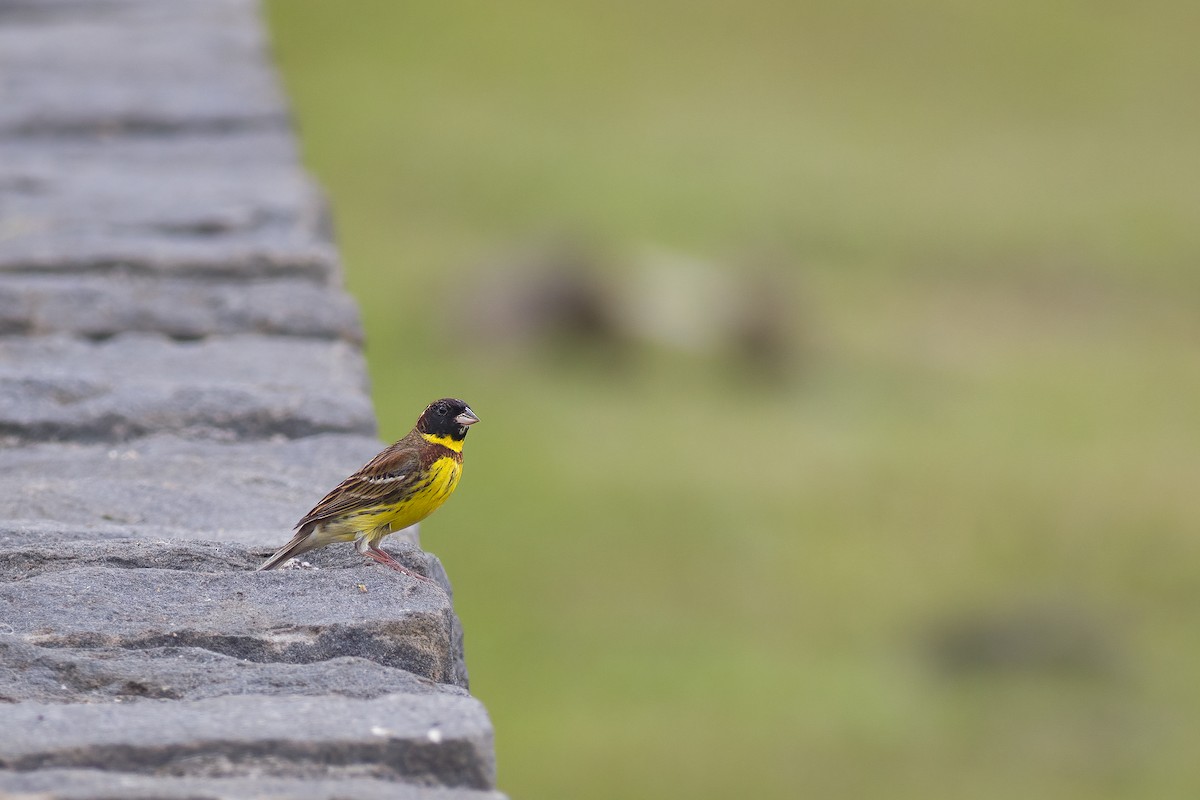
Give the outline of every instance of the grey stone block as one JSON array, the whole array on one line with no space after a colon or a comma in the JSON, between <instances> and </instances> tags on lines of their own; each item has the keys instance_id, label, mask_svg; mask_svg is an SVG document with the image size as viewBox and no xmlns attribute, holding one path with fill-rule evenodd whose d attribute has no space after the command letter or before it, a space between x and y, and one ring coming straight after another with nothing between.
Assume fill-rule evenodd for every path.
<instances>
[{"instance_id":1,"label":"grey stone block","mask_svg":"<svg viewBox=\"0 0 1200 800\"><path fill-rule=\"evenodd\" d=\"M30 275L12 274L0 277L0 335L66 333L102 340L126 332L160 333L181 340L250 333L342 340L361 344L362 332L357 307L352 299L341 290L300 279L288 278L238 282L123 275Z\"/></svg>"},{"instance_id":2,"label":"grey stone block","mask_svg":"<svg viewBox=\"0 0 1200 800\"><path fill-rule=\"evenodd\" d=\"M16 520L0 519L0 551L16 547L24 547L32 543L49 550L61 544L83 541L99 541L115 539L150 538L162 540L187 537L187 531L163 529L146 526L135 528L135 526L98 523L94 524L76 524L62 523L51 520Z\"/></svg>"},{"instance_id":3,"label":"grey stone block","mask_svg":"<svg viewBox=\"0 0 1200 800\"><path fill-rule=\"evenodd\" d=\"M143 528L149 535L186 533L185 538L205 538L266 546L283 544L293 526L326 492L376 454L383 446L371 436L322 435L295 440L228 443L183 440L171 435L157 435L113 447L108 445L48 444L0 450L0 520L52 520L86 530L93 526Z\"/></svg>"},{"instance_id":4,"label":"grey stone block","mask_svg":"<svg viewBox=\"0 0 1200 800\"><path fill-rule=\"evenodd\" d=\"M17 627L32 597L18 589L32 579L66 573L48 580L55 585L76 585L80 568L125 571L106 583L119 592L105 606L72 605L75 625L111 630L110 613L139 603L140 586L160 571L175 571L180 574L157 575L160 580L188 583L193 574L223 573L227 583L236 584L278 574L289 590L304 593L313 568L259 574L252 572L275 547L246 548L219 542L103 539L75 540L47 536L46 525L33 532L0 531L0 597L11 583L8 616L0 614L0 651L5 636L10 643L27 641ZM438 558L421 551L412 538L399 533L390 537L387 547L402 563L440 584L444 598L434 597L425 614L449 614L445 634L420 627L429 640L416 649L436 655L437 675L422 673L431 679L467 686L462 624L449 605L452 594L449 580ZM332 632L321 629L313 635L326 641L318 650L295 649L301 655L274 658L269 647L241 638L232 651L223 615L207 616L211 606L197 610L214 629L184 634L165 627L150 635L173 646L192 646L281 664L318 655L324 658L372 654L371 636L354 627L350 617ZM416 592L429 586L404 587L413 581L368 561L344 544L306 554L305 561L326 575L324 579L367 595L376 589L373 601L393 615L413 604L399 601L391 594ZM227 693L266 693L245 674L194 686L187 675L165 678L147 689L148 696L168 685L175 694L163 696L206 696ZM76 640L68 636L39 643L56 648L71 647L53 658L62 665L77 664L79 673L95 674L89 663L97 651L111 646L145 648L143 634L101 645L90 639ZM69 698L77 691L72 682L51 693L22 669L6 683L2 665L12 661L0 655L0 698L26 699ZM255 678L302 693L307 680L310 694L326 673L313 667L305 676L270 670ZM293 625L294 619L269 620L270 610L256 609L256 621L271 629ZM97 688L102 691L121 693L128 684L114 677ZM150 668L137 662L129 666L131 675L148 675ZM163 675L179 673L178 663L165 665ZM341 691L359 696L372 696L344 685ZM158 615L141 624L161 625ZM294 601L300 614L308 600ZM132 686L150 685L131 676ZM322 589L311 590L320 603ZM400 686L390 678L380 685Z\"/></svg>"},{"instance_id":5,"label":"grey stone block","mask_svg":"<svg viewBox=\"0 0 1200 800\"><path fill-rule=\"evenodd\" d=\"M253 570L261 561L257 552L233 544L203 540L175 540L169 541L121 538L48 542L34 535L16 536L0 536L0 583L25 580L37 576L84 567L106 567L122 569L154 569L196 572L244 572Z\"/></svg>"},{"instance_id":6,"label":"grey stone block","mask_svg":"<svg viewBox=\"0 0 1200 800\"><path fill-rule=\"evenodd\" d=\"M138 523L80 522L73 523L42 519L24 520L0 519L0 552L33 546L46 553L62 552L72 554L63 558L74 558L80 551L72 546L83 542L89 549L93 543L117 540L130 541L151 541L164 548L163 557L175 557L171 550L177 542L186 541L197 535L197 531L187 528ZM247 528L224 531L224 539L248 542L254 541L256 536L261 544L250 552L232 555L231 564L251 564L242 560L248 558L257 565L260 556L264 557L290 538L282 529L262 530ZM334 546L304 554L304 560L321 568L359 566L363 557L353 554L353 548L348 545L344 548ZM385 541L387 547L394 550L405 544L420 548L419 524L390 535ZM436 556L426 553L422 555L428 562L428 568L418 565L413 568L439 580L443 570ZM223 547L225 543L192 541L188 545ZM39 571L48 571L51 567L48 558L39 567ZM144 566L165 566L148 559Z\"/></svg>"},{"instance_id":7,"label":"grey stone block","mask_svg":"<svg viewBox=\"0 0 1200 800\"><path fill-rule=\"evenodd\" d=\"M150 648L133 650L109 647L80 650L71 648L34 646L7 635L0 637L0 703L27 701L50 702L118 702L145 699L196 699L232 695L337 695L369 699L391 693L421 694L440 693L467 695L459 686L440 683L360 657L342 656L312 663L254 662L195 647Z\"/></svg>"},{"instance_id":8,"label":"grey stone block","mask_svg":"<svg viewBox=\"0 0 1200 800\"><path fill-rule=\"evenodd\" d=\"M0 772L0 796L25 800L167 800L245 800L249 798L277 800L407 800L504 800L504 795L496 791L419 786L371 778L303 779L283 777L229 778L176 777L168 775L153 776L92 770L48 769L31 772Z\"/></svg>"},{"instance_id":9,"label":"grey stone block","mask_svg":"<svg viewBox=\"0 0 1200 800\"><path fill-rule=\"evenodd\" d=\"M64 231L54 234L33 232L12 236L0 250L0 271L25 271L45 273L167 274L183 277L200 277L228 279L286 277L301 277L323 280L340 269L332 246L321 242L295 241L268 234L244 237L181 236L177 237L131 236L114 235L111 231Z\"/></svg>"},{"instance_id":10,"label":"grey stone block","mask_svg":"<svg viewBox=\"0 0 1200 800\"><path fill-rule=\"evenodd\" d=\"M288 131L220 136L186 136L101 140L0 140L0 272L71 273L89 272L214 277L233 279L290 276L328 283L340 275L323 194L298 167L294 144Z\"/></svg>"},{"instance_id":11,"label":"grey stone block","mask_svg":"<svg viewBox=\"0 0 1200 800\"><path fill-rule=\"evenodd\" d=\"M223 542L181 539L167 540L111 537L100 539L47 539L48 524L43 524L38 530L19 533L11 528L11 523L0 523L0 582L25 580L37 576L84 567L108 567L122 569L154 569L190 572L248 572L256 569L276 547L247 547ZM447 595L451 591L443 568L435 556L421 551L413 533L410 537L401 532L387 538L388 547L406 566L441 583ZM348 544L344 547L332 546L305 554L304 562L315 569L354 570L367 566L375 570L377 565L358 554Z\"/></svg>"},{"instance_id":12,"label":"grey stone block","mask_svg":"<svg viewBox=\"0 0 1200 800\"><path fill-rule=\"evenodd\" d=\"M251 695L191 701L146 700L127 704L56 704L20 703L5 707L5 724L0 730L0 768L24 772L49 769L102 769L113 772L216 778L265 776L320 779L369 777L425 785L492 790L495 778L492 727L482 706L474 698L445 694L406 695L394 694L368 700L340 697L267 697Z\"/></svg>"},{"instance_id":13,"label":"grey stone block","mask_svg":"<svg viewBox=\"0 0 1200 800\"><path fill-rule=\"evenodd\" d=\"M107 227L119 231L182 235L215 236L263 229L271 226L306 225L311 231L328 232L322 193L299 168L294 140L287 131L220 136L187 136L90 140L0 140L0 193L7 211L5 225L10 235L58 227L63 230Z\"/></svg>"},{"instance_id":14,"label":"grey stone block","mask_svg":"<svg viewBox=\"0 0 1200 800\"><path fill-rule=\"evenodd\" d=\"M444 588L385 570L340 545L306 555L307 566L264 573L252 571L324 492L379 451L362 368L357 314L338 286L340 274L324 198L299 168L284 106L269 64L254 0L0 0L0 337L0 438L22 446L0 449L0 790L0 795L84 798L495 798L492 732L484 710L468 693L461 632L441 564L417 548L415 531L390 538L388 550Z\"/></svg>"},{"instance_id":15,"label":"grey stone block","mask_svg":"<svg viewBox=\"0 0 1200 800\"><path fill-rule=\"evenodd\" d=\"M252 572L275 546L250 548L219 542L57 538L49 525L14 531L10 523L0 527L0 699L89 699L94 695L196 697L278 691L311 693L324 684L327 692L373 697L364 668L338 670L312 665L304 669L292 665L351 655L373 660L383 667L420 671L421 678L467 686L461 623L450 607L451 587L440 562L400 534L389 538L388 549L407 566L436 580L441 592L365 560L348 546L332 546L305 556L316 568L263 573ZM271 665L256 672L223 670L200 682L174 652L164 662L151 641L173 648L197 648ZM71 618L56 624L51 620L64 606L42 619L42 604L64 592L70 595ZM216 575L222 576L210 593L236 600L198 602L195 585L209 585ZM382 676L377 685L398 691L406 678ZM39 644L38 652L4 651L6 645ZM132 648L138 655L102 655L113 648ZM314 613L298 635L296 625L310 606ZM277 645L278 630L290 631L282 651ZM281 583L281 589L262 589L263 581ZM13 667L25 663L40 666L40 671ZM242 632L238 625L254 627L259 634ZM380 616L360 616L369 607ZM125 627L113 624L114 617L125 620ZM31 635L40 626L51 633ZM395 624L380 634L378 625ZM180 602L185 613L171 611ZM351 599L336 600L350 591ZM274 615L286 606L286 616ZM100 639L88 632L103 631Z\"/></svg>"},{"instance_id":16,"label":"grey stone block","mask_svg":"<svg viewBox=\"0 0 1200 800\"><path fill-rule=\"evenodd\" d=\"M198 236L160 237L126 237L106 231L65 231L55 234L31 233L12 236L0 250L0 271L25 271L45 273L166 274L183 277L199 277L228 279L286 277L301 277L323 280L340 269L332 246L321 242L295 241L269 234L239 238Z\"/></svg>"},{"instance_id":17,"label":"grey stone block","mask_svg":"<svg viewBox=\"0 0 1200 800\"><path fill-rule=\"evenodd\" d=\"M455 647L455 620L448 595L435 585L364 563L350 570L295 570L264 572L193 572L181 570L82 566L0 584L0 616L14 641L47 647L141 649L159 647L195 647L256 662L312 663L342 656L356 656L440 682L465 685Z\"/></svg>"},{"instance_id":18,"label":"grey stone block","mask_svg":"<svg viewBox=\"0 0 1200 800\"><path fill-rule=\"evenodd\" d=\"M131 133L159 133L183 130L227 131L251 127L282 127L288 118L273 75L266 62L266 42L254 0L174 0L170 3L124 0L99 0L95 2L57 2L53 0L10 0L0 5L0 73L6 77L0 88L0 133L29 136Z\"/></svg>"},{"instance_id":19,"label":"grey stone block","mask_svg":"<svg viewBox=\"0 0 1200 800\"><path fill-rule=\"evenodd\" d=\"M126 334L101 342L82 341L64 336L3 339L0 348L0 436L10 441L119 441L158 431L176 431L187 435L244 439L276 435L295 437L324 432L371 433L376 429L373 410L366 394L365 366L359 349L346 343L253 336L217 338L196 342L179 342L149 334Z\"/></svg>"},{"instance_id":20,"label":"grey stone block","mask_svg":"<svg viewBox=\"0 0 1200 800\"><path fill-rule=\"evenodd\" d=\"M48 527L67 538L116 537L205 539L234 542L271 549L284 545L294 524L330 489L373 457L383 446L373 437L328 434L291 440L228 443L186 440L163 434L117 445L43 444L0 450L0 517L6 529L19 528L46 535Z\"/></svg>"},{"instance_id":21,"label":"grey stone block","mask_svg":"<svg viewBox=\"0 0 1200 800\"><path fill-rule=\"evenodd\" d=\"M167 776L146 776L88 770L46 770L37 772L0 774L0 792L9 792L23 800L161 800L244 800L248 798L288 798L292 800L474 800L504 800L505 795L494 791L417 786L364 778L339 779L335 780L272 778L240 779L178 778Z\"/></svg>"}]
</instances>

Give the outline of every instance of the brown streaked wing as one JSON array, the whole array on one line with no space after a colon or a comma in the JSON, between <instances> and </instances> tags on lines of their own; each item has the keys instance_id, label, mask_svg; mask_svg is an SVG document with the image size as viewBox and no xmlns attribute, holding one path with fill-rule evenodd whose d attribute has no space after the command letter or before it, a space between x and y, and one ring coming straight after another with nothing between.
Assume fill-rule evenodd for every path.
<instances>
[{"instance_id":1,"label":"brown streaked wing","mask_svg":"<svg viewBox=\"0 0 1200 800\"><path fill-rule=\"evenodd\" d=\"M379 505L389 497L398 499L406 493L416 480L420 471L420 459L414 447L402 440L381 453L361 469L347 478L330 492L296 524L297 529L311 522L317 522L341 516L350 512Z\"/></svg>"}]
</instances>

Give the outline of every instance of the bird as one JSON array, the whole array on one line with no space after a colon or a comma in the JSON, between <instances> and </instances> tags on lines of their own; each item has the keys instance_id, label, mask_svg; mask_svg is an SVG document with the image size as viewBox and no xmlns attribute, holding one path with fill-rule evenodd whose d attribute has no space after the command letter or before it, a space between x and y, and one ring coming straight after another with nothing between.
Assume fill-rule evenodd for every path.
<instances>
[{"instance_id":1,"label":"bird","mask_svg":"<svg viewBox=\"0 0 1200 800\"><path fill-rule=\"evenodd\" d=\"M463 446L469 427L480 420L464 401L453 398L443 398L432 403L423 411L412 430L334 488L295 525L293 538L258 567L257 571L274 569L294 556L338 542L353 542L358 553L397 571L425 581L430 579L407 568L379 547L381 540L390 533L417 523L438 509L456 488L462 475Z\"/></svg>"}]
</instances>

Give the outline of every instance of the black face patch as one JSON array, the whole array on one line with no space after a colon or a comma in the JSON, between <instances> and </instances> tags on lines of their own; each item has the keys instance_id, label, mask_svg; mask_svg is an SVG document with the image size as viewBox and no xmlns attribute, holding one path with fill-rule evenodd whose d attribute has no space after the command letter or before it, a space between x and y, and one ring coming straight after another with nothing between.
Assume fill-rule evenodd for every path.
<instances>
[{"instance_id":1,"label":"black face patch","mask_svg":"<svg viewBox=\"0 0 1200 800\"><path fill-rule=\"evenodd\" d=\"M417 431L427 434L447 436L458 441L464 439L468 428L456 422L456 418L469 408L464 401L452 398L444 398L433 403L423 412L417 423Z\"/></svg>"}]
</instances>

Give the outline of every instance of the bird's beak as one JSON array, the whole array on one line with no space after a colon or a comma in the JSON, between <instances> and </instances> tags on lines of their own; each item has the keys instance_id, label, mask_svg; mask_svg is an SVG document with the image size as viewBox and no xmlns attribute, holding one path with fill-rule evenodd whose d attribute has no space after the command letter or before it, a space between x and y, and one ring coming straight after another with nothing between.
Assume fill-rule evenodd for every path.
<instances>
[{"instance_id":1,"label":"bird's beak","mask_svg":"<svg viewBox=\"0 0 1200 800\"><path fill-rule=\"evenodd\" d=\"M464 426L469 426L479 421L479 419L469 407L468 407L453 420L458 424Z\"/></svg>"}]
</instances>

